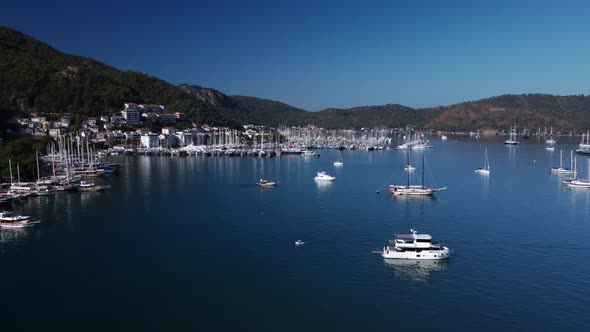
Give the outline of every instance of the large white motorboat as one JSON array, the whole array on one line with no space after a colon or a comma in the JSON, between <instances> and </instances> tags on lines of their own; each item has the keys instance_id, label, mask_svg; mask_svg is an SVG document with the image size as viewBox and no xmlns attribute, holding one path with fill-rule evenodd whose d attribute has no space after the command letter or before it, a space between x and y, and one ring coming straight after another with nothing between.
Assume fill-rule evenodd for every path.
<instances>
[{"instance_id":1,"label":"large white motorboat","mask_svg":"<svg viewBox=\"0 0 590 332\"><path fill-rule=\"evenodd\" d=\"M335 180L335 177L333 176L328 175L326 172L322 171L318 172L315 178L313 179L320 181L331 181Z\"/></svg>"},{"instance_id":2,"label":"large white motorboat","mask_svg":"<svg viewBox=\"0 0 590 332\"><path fill-rule=\"evenodd\" d=\"M382 251L381 256L387 259L406 259L429 260L442 260L450 257L451 253L450 249L432 241L432 237L427 234L418 234L416 230L411 229L411 234L395 234L395 239L389 241L390 245L385 246Z\"/></svg>"},{"instance_id":3,"label":"large white motorboat","mask_svg":"<svg viewBox=\"0 0 590 332\"><path fill-rule=\"evenodd\" d=\"M31 227L41 222L38 220L31 220L29 216L14 215L10 212L0 212L0 227L5 228L22 228Z\"/></svg>"}]
</instances>

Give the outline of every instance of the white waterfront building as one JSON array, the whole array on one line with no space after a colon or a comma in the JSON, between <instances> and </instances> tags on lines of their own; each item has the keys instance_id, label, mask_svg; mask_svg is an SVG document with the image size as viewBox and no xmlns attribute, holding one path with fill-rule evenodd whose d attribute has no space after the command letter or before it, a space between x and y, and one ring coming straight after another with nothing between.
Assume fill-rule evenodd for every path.
<instances>
[{"instance_id":1,"label":"white waterfront building","mask_svg":"<svg viewBox=\"0 0 590 332\"><path fill-rule=\"evenodd\" d=\"M142 148L154 148L159 147L159 135L155 133L150 133L146 134L142 134L140 139L141 143Z\"/></svg>"},{"instance_id":2,"label":"white waterfront building","mask_svg":"<svg viewBox=\"0 0 590 332\"><path fill-rule=\"evenodd\" d=\"M187 132L181 131L180 132L176 132L175 136L178 138L180 147L181 146L187 146L194 143L194 138L192 133L191 132Z\"/></svg>"}]
</instances>

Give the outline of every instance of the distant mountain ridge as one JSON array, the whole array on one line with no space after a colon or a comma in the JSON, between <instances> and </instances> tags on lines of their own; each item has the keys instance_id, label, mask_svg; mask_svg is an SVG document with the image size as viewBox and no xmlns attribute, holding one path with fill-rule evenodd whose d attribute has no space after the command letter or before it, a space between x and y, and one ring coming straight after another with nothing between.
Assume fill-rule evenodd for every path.
<instances>
[{"instance_id":1,"label":"distant mountain ridge","mask_svg":"<svg viewBox=\"0 0 590 332\"><path fill-rule=\"evenodd\" d=\"M68 112L81 117L93 116L119 111L125 102L163 104L173 111L184 112L195 122L219 125L238 126L242 124L259 124L271 126L312 124L326 128L397 127L409 126L433 130L452 131L467 131L487 128L504 130L513 125L532 129L553 126L556 131L584 131L590 127L590 95L559 96L542 94L505 95L440 107L417 109L397 104L355 107L346 109L329 108L318 112L309 112L278 101L246 96L228 96L217 90L188 84L176 86L157 78L137 72L119 70L92 59L63 53L42 42L13 29L0 26L0 120L5 121L9 114L26 114L34 111L51 113Z\"/></svg>"}]
</instances>

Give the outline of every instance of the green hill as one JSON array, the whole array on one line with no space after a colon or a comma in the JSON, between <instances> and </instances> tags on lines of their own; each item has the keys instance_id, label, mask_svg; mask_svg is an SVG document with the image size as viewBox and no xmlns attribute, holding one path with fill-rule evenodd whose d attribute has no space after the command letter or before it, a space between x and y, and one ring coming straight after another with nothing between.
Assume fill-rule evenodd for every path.
<instances>
[{"instance_id":1,"label":"green hill","mask_svg":"<svg viewBox=\"0 0 590 332\"><path fill-rule=\"evenodd\" d=\"M235 124L232 119L226 117L198 99L186 93L177 87L162 80L145 74L129 71L121 71L92 59L63 53L56 50L44 43L10 28L0 26L0 107L2 112L17 112L24 115L33 112L68 112L79 114L83 117L94 116L120 110L125 102L164 104L172 111L184 112L195 121L216 124Z\"/></svg>"},{"instance_id":2,"label":"green hill","mask_svg":"<svg viewBox=\"0 0 590 332\"><path fill-rule=\"evenodd\" d=\"M403 127L407 125L413 125L418 126L423 125L434 112L429 110L422 111L399 105L366 106L347 109L338 109L332 108L316 112L310 112L276 101L266 99L244 96L227 96L216 90L192 85L184 84L180 86L183 90L197 97L205 102L245 124L253 123L274 126L281 124L292 126L300 126L311 124L329 129L346 128L379 127Z\"/></svg>"},{"instance_id":3,"label":"green hill","mask_svg":"<svg viewBox=\"0 0 590 332\"><path fill-rule=\"evenodd\" d=\"M5 125L8 118L13 114L25 115L31 112L59 113L68 112L84 117L112 113L120 110L125 102L160 104L166 105L171 111L185 112L193 121L215 125L237 126L243 124L284 125L303 125L312 124L326 128L397 127L411 126L433 130L462 131L485 129L503 130L515 125L532 129L553 126L555 130L564 132L585 130L590 127L590 96L557 96L542 94L506 95L441 107L417 109L395 104L338 109L331 108L316 112L309 112L277 101L245 96L228 96L216 90L187 84L176 86L155 77L132 71L121 71L92 59L63 53L44 43L11 28L0 26L0 124Z\"/></svg>"}]
</instances>

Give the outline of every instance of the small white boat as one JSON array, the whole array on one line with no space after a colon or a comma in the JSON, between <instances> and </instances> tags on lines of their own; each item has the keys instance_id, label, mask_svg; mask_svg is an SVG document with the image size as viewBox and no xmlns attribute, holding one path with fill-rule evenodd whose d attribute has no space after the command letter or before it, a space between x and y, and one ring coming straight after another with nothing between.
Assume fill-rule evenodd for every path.
<instances>
[{"instance_id":1,"label":"small white boat","mask_svg":"<svg viewBox=\"0 0 590 332\"><path fill-rule=\"evenodd\" d=\"M314 178L315 180L324 181L331 181L335 180L335 177L333 176L328 175L326 172L322 171L318 172L317 173L317 174L315 178Z\"/></svg>"},{"instance_id":2,"label":"small white boat","mask_svg":"<svg viewBox=\"0 0 590 332\"><path fill-rule=\"evenodd\" d=\"M336 161L332 164L336 167L341 167L343 166L343 162L342 155L341 151L339 149L339 160Z\"/></svg>"},{"instance_id":3,"label":"small white boat","mask_svg":"<svg viewBox=\"0 0 590 332\"><path fill-rule=\"evenodd\" d=\"M319 153L315 152L317 151L309 150L304 150L301 155L305 157L319 157Z\"/></svg>"},{"instance_id":4,"label":"small white boat","mask_svg":"<svg viewBox=\"0 0 590 332\"><path fill-rule=\"evenodd\" d=\"M405 164L404 170L408 172L412 172L416 170L416 167L409 164L407 164L406 166Z\"/></svg>"},{"instance_id":5,"label":"small white boat","mask_svg":"<svg viewBox=\"0 0 590 332\"><path fill-rule=\"evenodd\" d=\"M446 140L449 138L445 135L442 135L441 138L441 140Z\"/></svg>"},{"instance_id":6,"label":"small white boat","mask_svg":"<svg viewBox=\"0 0 590 332\"><path fill-rule=\"evenodd\" d=\"M411 229L411 234L395 234L395 239L389 241L391 245L386 246L382 249L381 256L386 259L405 259L428 260L442 260L450 257L451 253L449 248L433 242L431 236L427 234L419 234L413 229Z\"/></svg>"},{"instance_id":7,"label":"small white boat","mask_svg":"<svg viewBox=\"0 0 590 332\"><path fill-rule=\"evenodd\" d=\"M295 245L297 246L301 246L304 245L304 242L300 240L296 240L298 241L295 241Z\"/></svg>"},{"instance_id":8,"label":"small white boat","mask_svg":"<svg viewBox=\"0 0 590 332\"><path fill-rule=\"evenodd\" d=\"M278 183L278 181L272 181L266 180L261 178L257 184L258 186L263 187L273 187L277 185Z\"/></svg>"}]
</instances>

